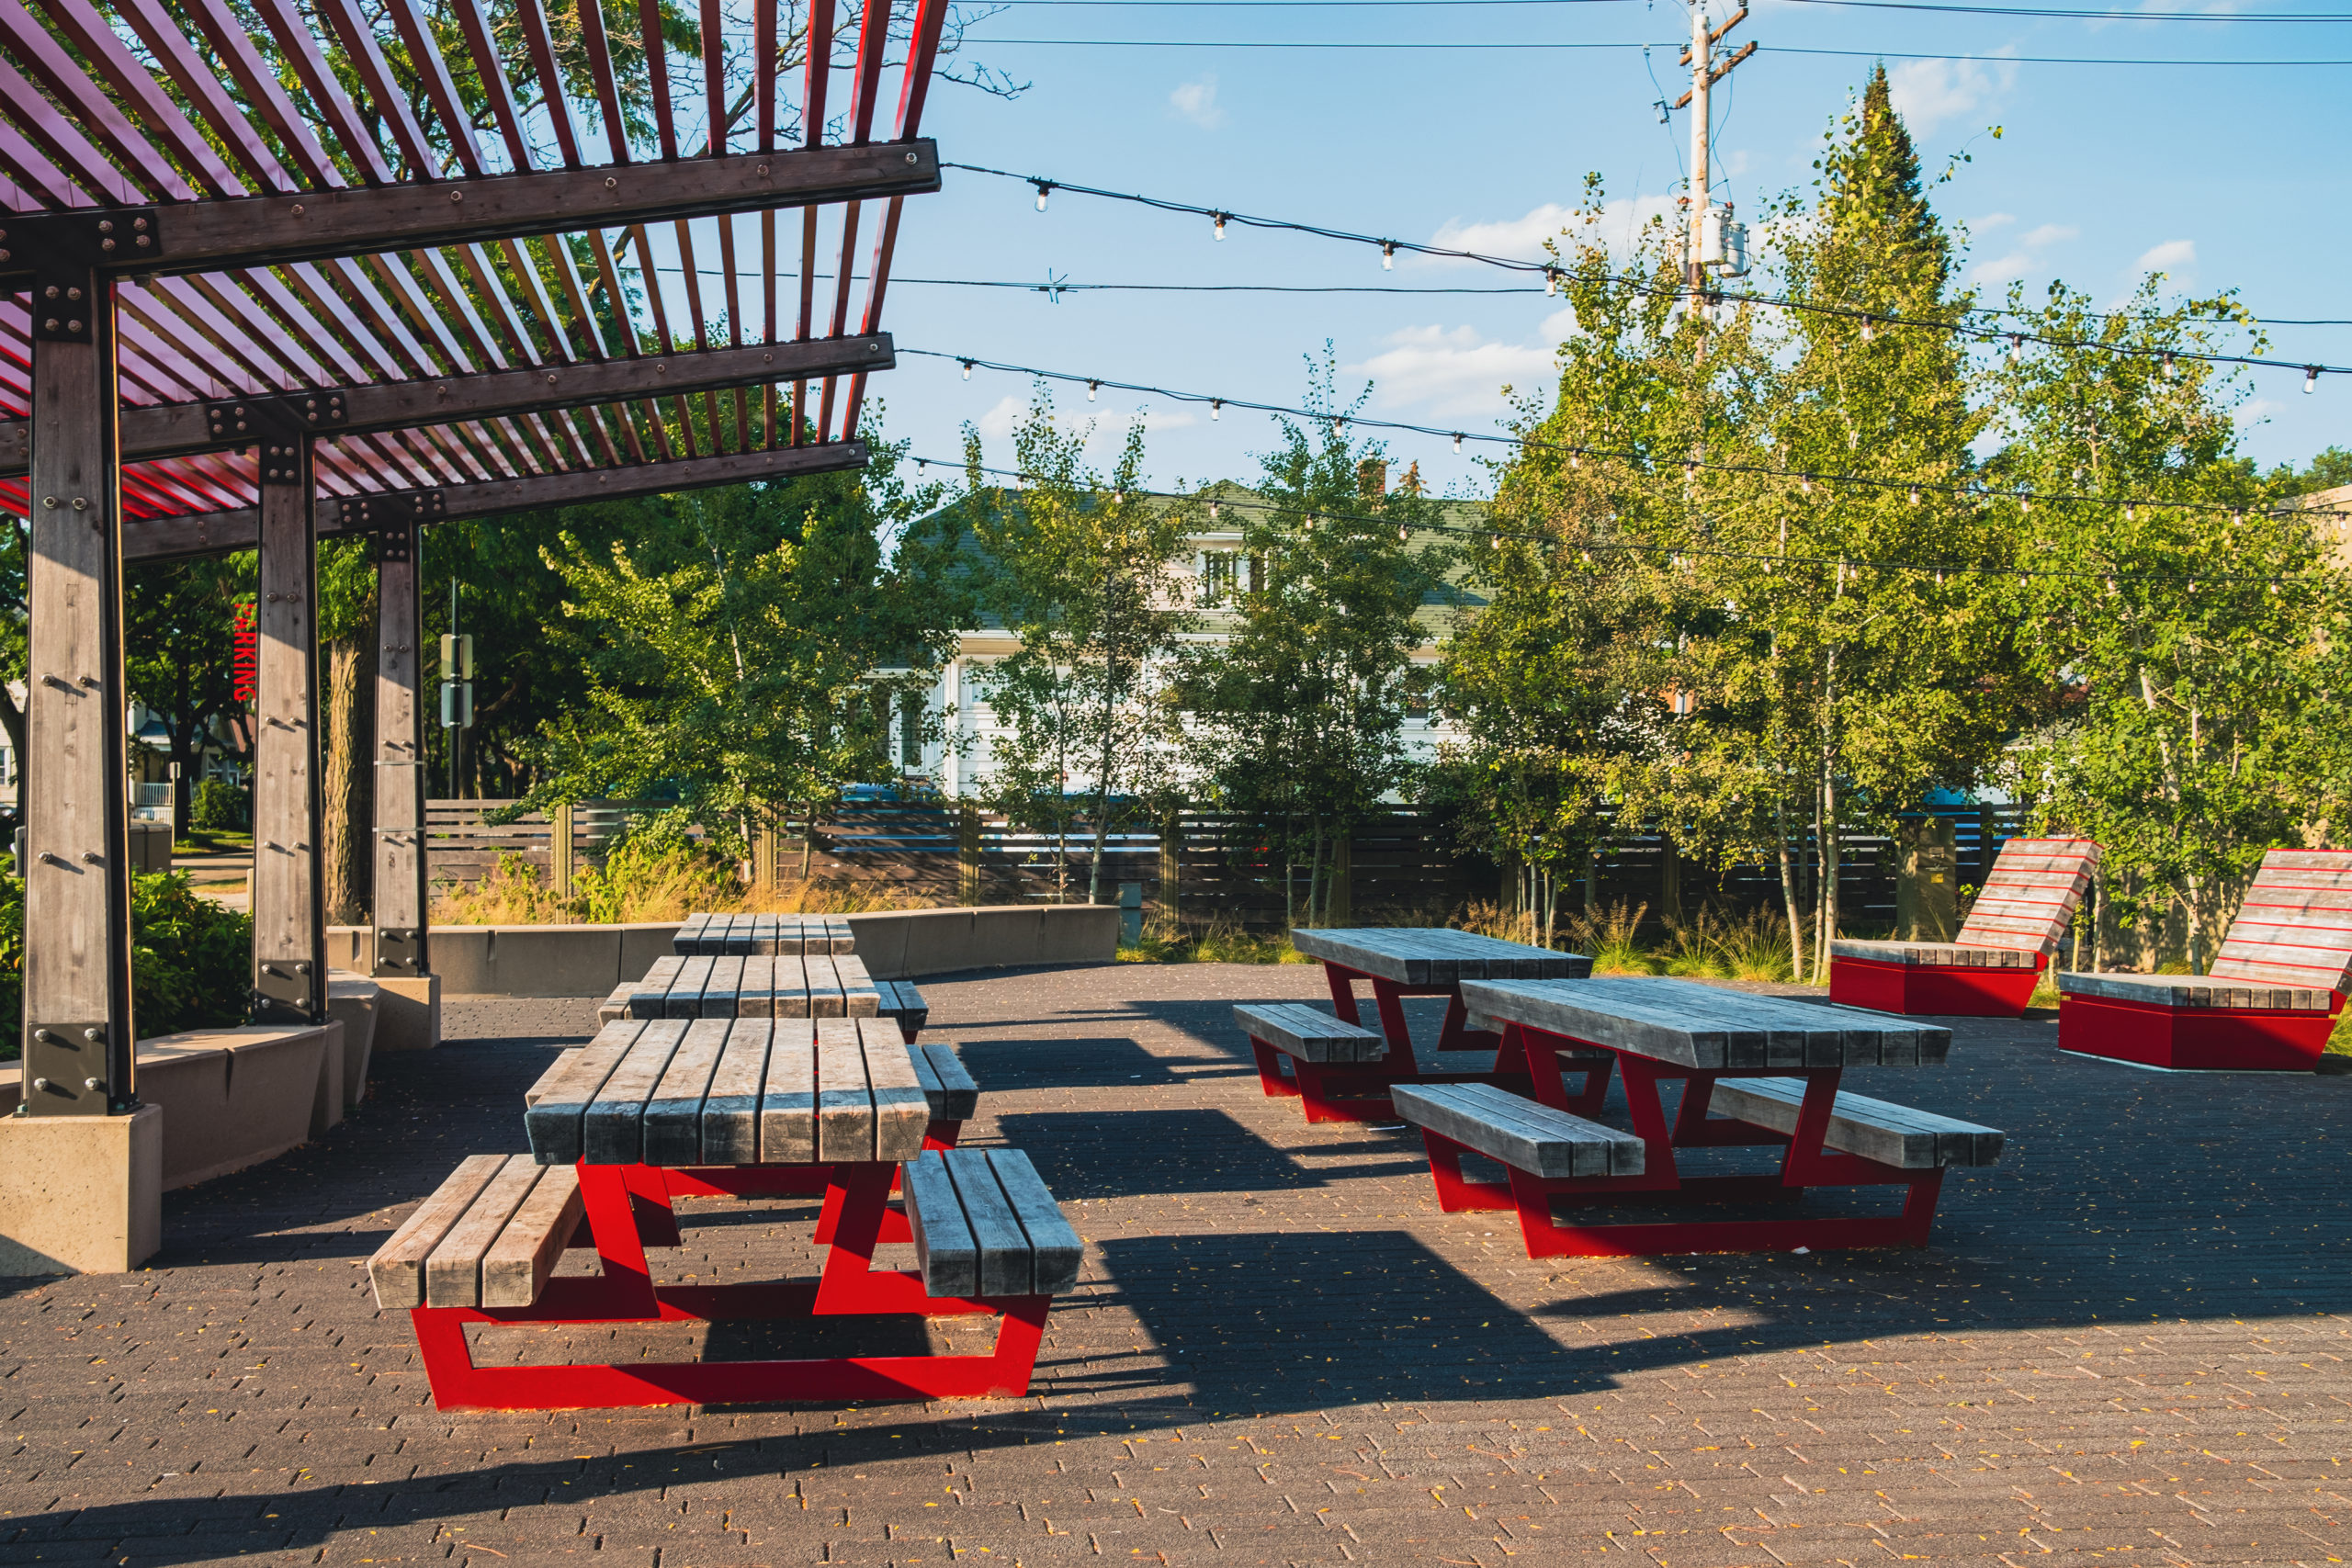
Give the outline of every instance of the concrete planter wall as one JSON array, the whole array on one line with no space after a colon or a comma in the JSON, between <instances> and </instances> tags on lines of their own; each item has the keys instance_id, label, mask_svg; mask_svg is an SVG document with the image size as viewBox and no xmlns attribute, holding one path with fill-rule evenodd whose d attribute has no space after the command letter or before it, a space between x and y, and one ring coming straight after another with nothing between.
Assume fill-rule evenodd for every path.
<instances>
[{"instance_id":1,"label":"concrete planter wall","mask_svg":"<svg viewBox=\"0 0 2352 1568\"><path fill-rule=\"evenodd\" d=\"M1058 965L1112 962L1115 955L1120 911L1115 907L1071 905L880 911L849 916L860 956L876 979L911 978L978 967ZM676 924L468 927L435 926L429 936L430 962L446 995L500 995L535 997L602 997L621 983L641 978L655 959L669 953ZM328 932L330 965L365 975L373 969L372 930L366 927L332 927Z\"/></svg>"}]
</instances>

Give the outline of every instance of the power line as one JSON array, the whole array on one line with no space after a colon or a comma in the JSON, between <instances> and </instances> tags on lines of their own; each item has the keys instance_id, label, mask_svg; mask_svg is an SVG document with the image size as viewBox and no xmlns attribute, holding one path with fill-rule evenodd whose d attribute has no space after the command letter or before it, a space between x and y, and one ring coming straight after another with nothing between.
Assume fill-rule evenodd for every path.
<instances>
[{"instance_id":1,"label":"power line","mask_svg":"<svg viewBox=\"0 0 2352 1568\"><path fill-rule=\"evenodd\" d=\"M1244 399L1122 381L1111 378L1010 364L950 352L900 347L899 354L954 361L963 367L967 379L975 367L1087 388L1091 398L1102 388L1209 407L1214 421L1227 407L1333 426L1341 433L1348 424L1450 439L1458 452L1464 441L1566 455L1573 465L1586 458L1627 463L1639 469L1680 468L1685 473L1711 472L1796 481L1806 491L1815 483L1907 492L1915 501L1928 492L1973 500L2014 500L2029 509L2035 503L2085 503L2133 513L2139 508L2180 512L2229 513L2241 520L2248 509L2236 503L2041 491L2024 487L1995 489L1980 481L1897 478L1657 456L1631 450L1461 431L1443 427L1302 409ZM2332 508L2271 509L2269 515L2346 516L2352 513Z\"/></svg>"},{"instance_id":2,"label":"power line","mask_svg":"<svg viewBox=\"0 0 2352 1568\"><path fill-rule=\"evenodd\" d=\"M1858 8L2009 17L2026 19L2073 19L2206 23L2352 23L2352 13L2227 13L2078 9L1928 3L1925 0L1791 0L1792 4L1824 5ZM1286 9L1408 7L1414 9L1540 6L1631 4L1634 0L993 0L997 6L1080 7L1130 10L1209 8L1256 10Z\"/></svg>"},{"instance_id":3,"label":"power line","mask_svg":"<svg viewBox=\"0 0 2352 1568\"><path fill-rule=\"evenodd\" d=\"M1537 262L1374 235L1081 185L979 165L944 162L942 167L1021 182L1036 188L1041 211L1052 192L1062 191L1210 219L1219 240L1228 225L1296 233L1379 248L1385 262L1399 252L1543 276L1548 294L1577 275L1558 261ZM1705 291L1708 298L1859 321L1867 329L1879 324L1932 329L1994 344L2007 339L2014 347L2029 342L2052 347L2106 353L2124 356L2302 371L2309 386L2320 376L2352 373L2352 367L2191 349L2148 350L2089 340L1905 316L1893 312L1715 288ZM1640 292L1686 297L1693 292L1686 283L1667 287L1639 277L1611 274L1606 282ZM2005 309L1977 308L1965 313L1998 319L2021 315Z\"/></svg>"},{"instance_id":4,"label":"power line","mask_svg":"<svg viewBox=\"0 0 2352 1568\"><path fill-rule=\"evenodd\" d=\"M2300 574L2251 575L2191 571L2164 572L1996 566L1953 561L1925 563L1854 557L1793 556L1776 552L1735 550L1710 544L1677 545L1584 543L1576 547L1588 562L1595 556L1634 557L1638 564L1679 567L1690 558L1763 563L1777 576L1777 568L1915 573L1924 576L1971 575L2056 580L2124 581L2203 582L2269 584L2298 581ZM1214 522L1221 506L1267 513L1298 511L1309 521L1353 522L1398 530L1401 543L1416 533L1435 533L1499 545L1505 540L1567 547L1556 536L1505 525L1408 521L1396 517L1297 507L1254 498L1243 500L1142 489L1135 493L1149 499L1208 503ZM920 473L932 465L1013 478L1019 485L1033 482L1036 476L1022 470L959 460L913 457ZM1446 498L1428 498L1437 506L1472 504Z\"/></svg>"},{"instance_id":5,"label":"power line","mask_svg":"<svg viewBox=\"0 0 2352 1568\"><path fill-rule=\"evenodd\" d=\"M1419 52L1472 51L1630 51L1658 46L1630 42L1528 40L1410 40L1078 39L1061 38L991 38L967 40L978 45L1115 49L1207 49L1260 51L1411 51ZM1991 64L2031 63L2123 67L2264 69L2348 66L2352 59L2163 59L2116 57L1991 55L1894 50L1837 50L1775 45L1769 52L1816 57L1942 61Z\"/></svg>"}]
</instances>

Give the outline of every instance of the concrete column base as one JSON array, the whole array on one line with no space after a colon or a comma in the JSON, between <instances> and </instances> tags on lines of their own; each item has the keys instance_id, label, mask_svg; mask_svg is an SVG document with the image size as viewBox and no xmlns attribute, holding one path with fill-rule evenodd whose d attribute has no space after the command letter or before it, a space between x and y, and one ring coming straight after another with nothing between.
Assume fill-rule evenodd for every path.
<instances>
[{"instance_id":1,"label":"concrete column base","mask_svg":"<svg viewBox=\"0 0 2352 1568\"><path fill-rule=\"evenodd\" d=\"M149 1104L128 1116L0 1118L0 1276L127 1272L139 1267L160 1248L164 1111Z\"/></svg>"},{"instance_id":2,"label":"concrete column base","mask_svg":"<svg viewBox=\"0 0 2352 1568\"><path fill-rule=\"evenodd\" d=\"M432 1049L441 1043L441 976L436 974L414 978L377 976L378 997L373 1048L378 1052Z\"/></svg>"}]
</instances>

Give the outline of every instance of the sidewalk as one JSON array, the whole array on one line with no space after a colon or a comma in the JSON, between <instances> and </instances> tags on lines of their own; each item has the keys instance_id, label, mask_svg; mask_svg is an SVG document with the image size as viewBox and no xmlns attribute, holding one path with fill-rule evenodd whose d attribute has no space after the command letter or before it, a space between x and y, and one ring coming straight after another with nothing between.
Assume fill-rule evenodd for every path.
<instances>
[{"instance_id":1,"label":"sidewalk","mask_svg":"<svg viewBox=\"0 0 2352 1568\"><path fill-rule=\"evenodd\" d=\"M141 1275L21 1285L0 1300L10 1452L0 1473L0 1551L8 1562L593 1564L703 1568L812 1562L1555 1562L1617 1548L1663 1564L2325 1562L2344 1559L2352 1279L2352 1083L2332 1077L2169 1077L2057 1055L2051 1023L1961 1023L1950 1067L1850 1073L1850 1088L2004 1127L2009 1151L1996 1169L1953 1172L1927 1251L1530 1263L1506 1215L1438 1214L1417 1144L1401 1134L1303 1123L1295 1102L1263 1100L1228 1012L1233 999L1316 995L1320 978L1306 967L1124 966L923 982L934 1012L984 1089L969 1141L1029 1150L1090 1247L1082 1285L1052 1314L1031 1400L914 1405L443 1416L431 1409L404 1315L376 1313L361 1264L462 1155L521 1147L520 1095L559 1048L590 1032L593 1001L452 1000L441 1051L378 1058L375 1097L328 1139L262 1168L166 1197L167 1251ZM671 1278L808 1268L810 1202L769 1209L695 1203ZM740 1327L622 1328L598 1359L722 1333L722 1353L757 1353ZM502 1353L539 1359L556 1348L535 1330L503 1330Z\"/></svg>"}]
</instances>

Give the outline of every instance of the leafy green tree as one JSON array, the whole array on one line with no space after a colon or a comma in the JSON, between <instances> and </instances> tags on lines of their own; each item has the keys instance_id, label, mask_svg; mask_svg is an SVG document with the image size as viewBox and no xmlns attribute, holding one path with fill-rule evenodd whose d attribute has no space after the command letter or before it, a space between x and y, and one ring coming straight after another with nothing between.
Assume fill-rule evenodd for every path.
<instances>
[{"instance_id":1,"label":"leafy green tree","mask_svg":"<svg viewBox=\"0 0 2352 1568\"><path fill-rule=\"evenodd\" d=\"M1106 477L1085 461L1086 430L1068 430L1057 421L1050 395L1041 387L1013 433L1017 468L1025 482L1016 494L983 481L979 436L967 427L967 489L964 510L986 567L984 602L1018 639L1018 649L986 673L989 706L1002 731L990 742L989 789L1009 817L1057 838L1057 897L1067 897L1071 838L1082 823L1093 840L1087 901L1102 902L1102 873L1109 837L1115 829L1149 810L1170 763L1172 655L1193 620L1179 560L1192 530L1192 507L1144 494L1142 424L1130 427L1119 461Z\"/></svg>"},{"instance_id":2,"label":"leafy green tree","mask_svg":"<svg viewBox=\"0 0 2352 1568\"><path fill-rule=\"evenodd\" d=\"M896 700L926 690L962 615L954 587L934 575L937 558L921 548L888 550L892 536L937 500L938 486L907 487L896 472L903 448L876 439L876 459L866 472L666 496L659 527L637 539L594 546L567 529L541 552L566 593L548 637L585 674L581 705L545 720L528 753L541 778L524 804L616 795L675 798L680 812L738 844L755 829L775 827L789 803L828 800L848 781L889 777L888 719Z\"/></svg>"},{"instance_id":3,"label":"leafy green tree","mask_svg":"<svg viewBox=\"0 0 2352 1568\"><path fill-rule=\"evenodd\" d=\"M243 554L171 562L132 563L124 574L126 673L130 694L164 725L169 760L179 767L174 806L175 837L186 837L202 751L220 723L240 711L234 697L234 626L239 600L253 592L254 556Z\"/></svg>"},{"instance_id":4,"label":"leafy green tree","mask_svg":"<svg viewBox=\"0 0 2352 1568\"><path fill-rule=\"evenodd\" d=\"M1238 505L1248 577L1234 584L1228 638L1188 660L1183 699L1196 768L1223 808L1257 822L1283 853L1286 914L1294 896L1292 865L1303 858L1307 867L1305 921L1328 924L1340 883L1336 874L1356 827L1408 782L1403 721L1426 684L1411 656L1432 637L1418 618L1424 604L1442 588L1442 507L1413 484L1389 487L1385 448L1350 440L1346 425L1363 400L1341 402L1329 349L1312 367L1306 423L1282 420L1280 445L1262 457L1257 501Z\"/></svg>"},{"instance_id":5,"label":"leafy green tree","mask_svg":"<svg viewBox=\"0 0 2352 1568\"><path fill-rule=\"evenodd\" d=\"M2009 599L2033 659L2064 702L2013 753L2008 776L2050 826L2098 839L2106 849L2101 892L2115 917L2132 924L2182 918L2192 968L2205 968L2208 939L2234 906L2237 890L2267 849L2326 834L2345 818L2348 754L2346 585L2311 517L2278 504L2290 484L2258 479L2239 449L2233 406L2245 395L2234 379L2199 359L2244 312L2232 299L2162 303L2152 276L2120 310L2099 311L2088 297L2057 284L2030 321L2043 344L1999 367L1995 389L2004 442L1988 472L1996 489L2033 490L2042 497L2015 516L2039 575L2020 580Z\"/></svg>"}]
</instances>

